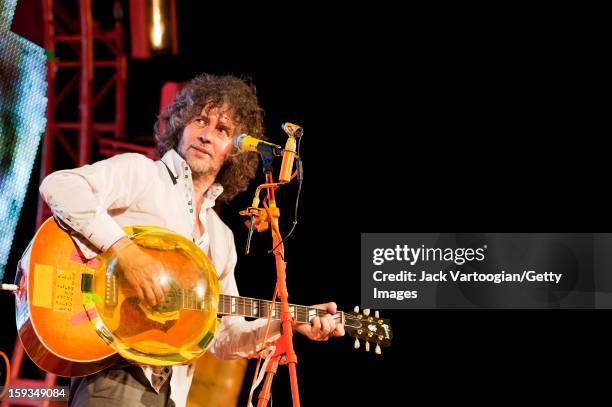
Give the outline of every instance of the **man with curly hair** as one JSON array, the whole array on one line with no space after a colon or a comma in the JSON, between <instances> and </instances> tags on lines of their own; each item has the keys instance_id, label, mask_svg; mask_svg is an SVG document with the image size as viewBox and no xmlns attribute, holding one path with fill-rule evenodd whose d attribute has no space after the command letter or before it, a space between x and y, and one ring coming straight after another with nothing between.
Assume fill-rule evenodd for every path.
<instances>
[{"instance_id":1,"label":"man with curly hair","mask_svg":"<svg viewBox=\"0 0 612 407\"><path fill-rule=\"evenodd\" d=\"M86 257L93 257L99 251L109 251L114 254L127 280L136 290L141 300L153 306L162 302L167 289L159 279L164 266L130 240L121 227L132 225L153 225L166 227L191 239L209 256L218 274L222 294L238 295L234 272L237 258L233 235L214 210L215 202L228 202L247 187L256 174L259 159L256 153L237 151L232 144L233 135L244 132L257 137L263 137L263 112L257 101L254 87L237 77L203 74L190 81L159 118L154 128L161 160L154 161L138 154L123 154L76 169L58 171L48 176L41 185L40 192L58 221L74 231L73 238ZM184 406L193 375L193 365L176 365L169 368L122 364L84 378L72 379L70 405L141 405L154 406L173 405ZM217 358L228 359L244 357L256 351L264 339L266 320L245 321L242 317L224 317L209 349ZM294 330L314 340L326 340L331 336L344 336L343 327L328 316L313 318L310 325L295 325ZM280 323L276 320L270 327L268 339L273 339L280 334ZM318 306L332 314L337 311L334 302Z\"/></svg>"}]
</instances>

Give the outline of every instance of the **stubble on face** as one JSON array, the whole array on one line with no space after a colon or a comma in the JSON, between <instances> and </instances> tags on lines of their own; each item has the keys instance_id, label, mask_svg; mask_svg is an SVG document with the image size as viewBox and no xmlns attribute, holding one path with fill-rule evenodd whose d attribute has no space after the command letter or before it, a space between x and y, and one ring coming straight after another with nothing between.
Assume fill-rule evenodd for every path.
<instances>
[{"instance_id":1,"label":"stubble on face","mask_svg":"<svg viewBox=\"0 0 612 407\"><path fill-rule=\"evenodd\" d=\"M181 154L189 166L192 172L194 177L202 176L206 176L216 174L219 169L213 167L212 163L199 160L194 156L195 146L193 144L187 147L187 149L191 149L192 154L188 154L185 151L185 154Z\"/></svg>"}]
</instances>

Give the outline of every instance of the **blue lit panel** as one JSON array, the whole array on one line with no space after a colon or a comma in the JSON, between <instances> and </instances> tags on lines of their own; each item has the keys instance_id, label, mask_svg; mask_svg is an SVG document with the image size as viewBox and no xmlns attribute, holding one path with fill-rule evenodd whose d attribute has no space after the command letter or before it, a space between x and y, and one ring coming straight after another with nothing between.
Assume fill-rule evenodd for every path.
<instances>
[{"instance_id":1,"label":"blue lit panel","mask_svg":"<svg viewBox=\"0 0 612 407\"><path fill-rule=\"evenodd\" d=\"M3 278L15 231L29 182L38 147L46 125L46 70L44 49L10 32L4 22L0 22L0 282ZM0 19L9 18L9 26L13 11L9 5L15 6L16 0L0 0Z\"/></svg>"},{"instance_id":2,"label":"blue lit panel","mask_svg":"<svg viewBox=\"0 0 612 407\"><path fill-rule=\"evenodd\" d=\"M8 31L10 28L15 9L16 4L18 0L0 0L0 31Z\"/></svg>"}]
</instances>

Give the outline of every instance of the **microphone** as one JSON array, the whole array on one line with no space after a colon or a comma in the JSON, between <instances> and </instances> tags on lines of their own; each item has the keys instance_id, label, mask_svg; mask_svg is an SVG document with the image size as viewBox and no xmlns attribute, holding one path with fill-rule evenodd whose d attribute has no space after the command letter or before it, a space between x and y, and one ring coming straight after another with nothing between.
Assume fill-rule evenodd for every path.
<instances>
[{"instance_id":1,"label":"microphone","mask_svg":"<svg viewBox=\"0 0 612 407\"><path fill-rule=\"evenodd\" d=\"M290 181L293 169L295 157L296 157L296 138L300 138L303 134L303 129L299 126L288 122L281 124L281 127L287 134L289 136L283 151L283 158L279 175L279 182L286 183Z\"/></svg>"},{"instance_id":2,"label":"microphone","mask_svg":"<svg viewBox=\"0 0 612 407\"><path fill-rule=\"evenodd\" d=\"M287 134L290 137L300 138L303 134L303 129L299 126L292 123L286 122L281 125L281 127Z\"/></svg>"},{"instance_id":3,"label":"microphone","mask_svg":"<svg viewBox=\"0 0 612 407\"><path fill-rule=\"evenodd\" d=\"M236 134L233 138L232 143L239 151L244 152L249 151L256 152L266 157L281 156L283 155L282 147L278 145L261 140L246 134Z\"/></svg>"}]
</instances>

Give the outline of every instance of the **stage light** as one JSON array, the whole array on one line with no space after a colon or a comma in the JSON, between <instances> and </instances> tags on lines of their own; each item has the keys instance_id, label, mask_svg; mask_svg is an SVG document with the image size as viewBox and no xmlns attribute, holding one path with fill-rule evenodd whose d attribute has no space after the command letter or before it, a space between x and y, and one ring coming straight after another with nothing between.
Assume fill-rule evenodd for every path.
<instances>
[{"instance_id":1,"label":"stage light","mask_svg":"<svg viewBox=\"0 0 612 407\"><path fill-rule=\"evenodd\" d=\"M152 11L153 19L152 17L151 40L151 44L154 50L158 50L162 48L163 44L162 40L163 40L165 32L165 26L162 20L162 16L160 0L153 0L152 7Z\"/></svg>"},{"instance_id":2,"label":"stage light","mask_svg":"<svg viewBox=\"0 0 612 407\"><path fill-rule=\"evenodd\" d=\"M178 45L176 31L176 9L175 0L130 0L130 21L131 43L131 57L139 59L146 59L156 55L171 54L178 55Z\"/></svg>"}]
</instances>

